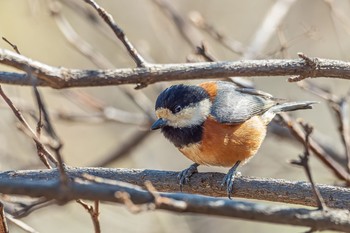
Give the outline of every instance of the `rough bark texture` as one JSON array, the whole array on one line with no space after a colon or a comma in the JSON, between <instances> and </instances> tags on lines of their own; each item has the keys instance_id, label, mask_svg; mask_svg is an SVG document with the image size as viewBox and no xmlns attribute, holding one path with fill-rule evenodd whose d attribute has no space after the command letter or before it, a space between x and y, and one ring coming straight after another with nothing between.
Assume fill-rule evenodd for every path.
<instances>
[{"instance_id":1,"label":"rough bark texture","mask_svg":"<svg viewBox=\"0 0 350 233\"><path fill-rule=\"evenodd\" d=\"M75 87L119 85L126 84L136 84L144 86L150 84L163 81L203 79L224 78L238 76L246 77L253 76L282 76L319 77L328 77L346 79L350 79L350 63L336 60L323 59L317 58L310 58L314 63L307 62L303 59L287 59L232 61L177 64L163 64L165 65L154 64L139 68L131 68L108 70L88 70L70 69L62 67L54 67L38 62L4 49L0 49L0 63L16 68L25 72L31 71L39 80L38 86L49 86L56 89ZM21 74L10 72L0 72L0 83L14 84L19 85L32 85L32 80L29 79L26 74Z\"/></svg>"}]
</instances>

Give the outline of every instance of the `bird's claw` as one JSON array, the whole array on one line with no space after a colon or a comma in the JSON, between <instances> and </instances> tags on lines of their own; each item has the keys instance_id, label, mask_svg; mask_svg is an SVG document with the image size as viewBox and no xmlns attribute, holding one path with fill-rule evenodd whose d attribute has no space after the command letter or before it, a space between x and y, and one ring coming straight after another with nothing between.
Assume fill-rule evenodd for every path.
<instances>
[{"instance_id":1,"label":"bird's claw","mask_svg":"<svg viewBox=\"0 0 350 233\"><path fill-rule=\"evenodd\" d=\"M178 176L180 188L181 193L183 189L183 187L184 185L189 183L190 179L190 178L194 173L198 173L198 169L197 168L199 165L195 163L196 164L192 164L191 166L184 170L180 172Z\"/></svg>"},{"instance_id":2,"label":"bird's claw","mask_svg":"<svg viewBox=\"0 0 350 233\"><path fill-rule=\"evenodd\" d=\"M231 174L229 173L227 174L226 174L221 184L221 185L223 188L226 184L226 189L228 198L231 199L231 195L233 191L233 184L235 176L235 174Z\"/></svg>"},{"instance_id":3,"label":"bird's claw","mask_svg":"<svg viewBox=\"0 0 350 233\"><path fill-rule=\"evenodd\" d=\"M237 172L236 171L236 170L240 163L240 161L238 161L229 171L225 176L221 184L222 187L226 185L226 189L228 198L231 199L231 197L233 190L233 184L236 176L241 176L241 173Z\"/></svg>"}]
</instances>

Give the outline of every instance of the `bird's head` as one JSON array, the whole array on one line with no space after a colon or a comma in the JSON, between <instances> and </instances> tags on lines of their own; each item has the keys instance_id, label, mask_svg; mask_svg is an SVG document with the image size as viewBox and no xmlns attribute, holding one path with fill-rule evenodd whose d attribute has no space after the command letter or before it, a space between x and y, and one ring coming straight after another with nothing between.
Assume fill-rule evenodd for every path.
<instances>
[{"instance_id":1,"label":"bird's head","mask_svg":"<svg viewBox=\"0 0 350 233\"><path fill-rule=\"evenodd\" d=\"M151 127L152 131L153 130L159 129L167 126L175 128L188 128L193 126L197 126L202 124L210 113L211 103L209 96L205 89L199 86L191 85L185 85L182 84L178 85L174 85L166 89L158 96L155 107L157 119Z\"/></svg>"}]
</instances>

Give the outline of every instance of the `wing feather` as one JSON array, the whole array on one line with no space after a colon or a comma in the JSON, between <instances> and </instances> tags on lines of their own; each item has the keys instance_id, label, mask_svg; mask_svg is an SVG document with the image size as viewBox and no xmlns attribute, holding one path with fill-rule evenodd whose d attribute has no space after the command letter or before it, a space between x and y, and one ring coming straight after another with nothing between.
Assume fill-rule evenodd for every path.
<instances>
[{"instance_id":1,"label":"wing feather","mask_svg":"<svg viewBox=\"0 0 350 233\"><path fill-rule=\"evenodd\" d=\"M273 98L270 94L260 91L254 89L246 88L237 88L235 85L228 82L221 82L217 82L218 88L217 94L211 109L211 114L214 119L221 123L230 124L236 124L241 123L256 115L260 115L262 114L277 103L275 98Z\"/></svg>"}]
</instances>

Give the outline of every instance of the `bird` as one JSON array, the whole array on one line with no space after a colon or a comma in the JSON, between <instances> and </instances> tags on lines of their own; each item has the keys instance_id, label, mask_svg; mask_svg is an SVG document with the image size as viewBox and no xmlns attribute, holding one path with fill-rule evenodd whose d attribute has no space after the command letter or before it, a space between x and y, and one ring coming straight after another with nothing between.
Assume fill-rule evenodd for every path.
<instances>
[{"instance_id":1,"label":"bird","mask_svg":"<svg viewBox=\"0 0 350 233\"><path fill-rule=\"evenodd\" d=\"M186 169L180 172L178 177L181 192L184 185L189 183L192 175L198 172L198 165L230 167L222 182L222 186L226 186L227 197L231 199L233 184L239 165L247 163L258 151L266 135L268 125L277 113L305 109L311 109L315 101L307 101L289 102L283 99L273 97L271 94L251 88L238 88L234 83L226 81L208 81L195 85L178 84L170 86L160 93L155 104L155 113L158 119L151 125L151 130L161 129L164 136L183 154L194 163Z\"/></svg>"}]
</instances>

